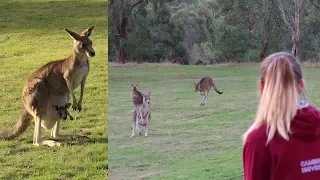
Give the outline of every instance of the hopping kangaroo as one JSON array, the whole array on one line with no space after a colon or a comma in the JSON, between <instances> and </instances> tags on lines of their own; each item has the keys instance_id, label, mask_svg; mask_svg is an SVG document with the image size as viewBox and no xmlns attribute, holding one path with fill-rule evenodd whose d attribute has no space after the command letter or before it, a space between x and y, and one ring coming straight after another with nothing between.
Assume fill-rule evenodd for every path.
<instances>
[{"instance_id":1,"label":"hopping kangaroo","mask_svg":"<svg viewBox=\"0 0 320 180\"><path fill-rule=\"evenodd\" d=\"M135 134L135 130L137 130L139 135L141 134L142 130L146 129L145 130L145 136L148 136L148 129L150 122L151 118L151 114L150 107L151 99L150 94L151 96L151 92L148 93L148 95L144 95L143 93L138 91L136 87L137 86L131 85L133 87L132 92L132 99L133 103L135 106L135 110L132 111L132 135L129 137L133 137Z\"/></svg>"},{"instance_id":2,"label":"hopping kangaroo","mask_svg":"<svg viewBox=\"0 0 320 180\"><path fill-rule=\"evenodd\" d=\"M95 52L92 47L92 42L89 38L93 30L94 26L92 26L81 33L80 35L72 31L65 29L74 40L72 55L64 59L49 62L38 69L29 77L23 89L22 96L23 105L24 105L23 111L19 119L12 130L0 132L0 139L12 139L23 133L30 124L32 117L35 121L33 144L36 145L44 145L53 146L61 144L54 141L42 141L41 136L41 127L47 129L51 129L51 137L55 138L60 137L68 137L74 135L60 135L59 131L60 127L60 119L57 115L55 107L65 106L69 101L71 95L73 102L73 109L80 111L83 97L86 80L89 70L89 63L88 56L92 57L95 56ZM74 91L81 83L81 89L79 101L77 103ZM84 136L76 136L77 137L86 137Z\"/></svg>"},{"instance_id":3,"label":"hopping kangaroo","mask_svg":"<svg viewBox=\"0 0 320 180\"><path fill-rule=\"evenodd\" d=\"M194 82L195 88L195 92L200 91L200 94L205 96L204 97L204 98L200 104L200 105L204 106L208 99L208 94L212 86L216 92L220 94L224 93L222 92L220 92L217 88L212 78L208 77L204 77L199 81L201 82L195 83Z\"/></svg>"}]
</instances>

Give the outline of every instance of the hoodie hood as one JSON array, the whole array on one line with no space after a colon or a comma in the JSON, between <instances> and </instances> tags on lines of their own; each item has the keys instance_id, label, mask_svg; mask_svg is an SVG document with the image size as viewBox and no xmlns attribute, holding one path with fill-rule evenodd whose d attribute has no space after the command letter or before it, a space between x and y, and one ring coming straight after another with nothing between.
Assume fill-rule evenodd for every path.
<instances>
[{"instance_id":1,"label":"hoodie hood","mask_svg":"<svg viewBox=\"0 0 320 180\"><path fill-rule=\"evenodd\" d=\"M296 116L294 118L291 123L291 127L290 128L292 133L292 137L294 137L301 140L302 141L313 141L319 139L320 139L320 112L314 107L310 105L308 105L298 109Z\"/></svg>"}]
</instances>

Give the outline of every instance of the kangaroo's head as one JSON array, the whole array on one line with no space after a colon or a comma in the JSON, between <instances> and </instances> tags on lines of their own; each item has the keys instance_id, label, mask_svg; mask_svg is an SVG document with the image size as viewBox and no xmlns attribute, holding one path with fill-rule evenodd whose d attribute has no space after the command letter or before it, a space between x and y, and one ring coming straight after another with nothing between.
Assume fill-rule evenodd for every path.
<instances>
[{"instance_id":1,"label":"kangaroo's head","mask_svg":"<svg viewBox=\"0 0 320 180\"><path fill-rule=\"evenodd\" d=\"M92 46L93 45L91 40L89 38L92 33L94 26L91 26L91 27L84 30L80 35L70 30L66 29L65 29L74 40L74 51L75 49L76 53L83 54L87 54L87 56L93 57L95 56L95 52Z\"/></svg>"},{"instance_id":2,"label":"kangaroo's head","mask_svg":"<svg viewBox=\"0 0 320 180\"><path fill-rule=\"evenodd\" d=\"M134 91L137 91L137 88L138 84L135 85L131 84L132 87Z\"/></svg>"},{"instance_id":3,"label":"kangaroo's head","mask_svg":"<svg viewBox=\"0 0 320 180\"><path fill-rule=\"evenodd\" d=\"M71 103L68 103L64 106L60 106L60 107L56 105L52 105L52 106L57 112L58 117L61 119L66 120L68 115L68 109L71 105Z\"/></svg>"},{"instance_id":4,"label":"kangaroo's head","mask_svg":"<svg viewBox=\"0 0 320 180\"><path fill-rule=\"evenodd\" d=\"M136 118L139 123L142 124L146 124L146 122L144 118L142 117L141 116L138 112Z\"/></svg>"},{"instance_id":5,"label":"kangaroo's head","mask_svg":"<svg viewBox=\"0 0 320 180\"><path fill-rule=\"evenodd\" d=\"M194 83L195 92L197 92L199 89L199 84L201 83Z\"/></svg>"},{"instance_id":6,"label":"kangaroo's head","mask_svg":"<svg viewBox=\"0 0 320 180\"><path fill-rule=\"evenodd\" d=\"M151 102L151 92L149 91L150 92L146 95L144 95L141 91L141 95L143 96L143 104L145 107L149 107Z\"/></svg>"}]
</instances>

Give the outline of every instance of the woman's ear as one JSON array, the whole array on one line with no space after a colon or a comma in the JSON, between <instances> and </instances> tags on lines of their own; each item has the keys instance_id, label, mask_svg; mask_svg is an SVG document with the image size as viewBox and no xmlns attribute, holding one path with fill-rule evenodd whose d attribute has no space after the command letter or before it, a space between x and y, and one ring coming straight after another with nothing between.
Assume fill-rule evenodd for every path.
<instances>
[{"instance_id":1,"label":"woman's ear","mask_svg":"<svg viewBox=\"0 0 320 180\"><path fill-rule=\"evenodd\" d=\"M299 89L298 90L299 94L302 93L305 87L305 83L303 79L302 78L299 84Z\"/></svg>"}]
</instances>

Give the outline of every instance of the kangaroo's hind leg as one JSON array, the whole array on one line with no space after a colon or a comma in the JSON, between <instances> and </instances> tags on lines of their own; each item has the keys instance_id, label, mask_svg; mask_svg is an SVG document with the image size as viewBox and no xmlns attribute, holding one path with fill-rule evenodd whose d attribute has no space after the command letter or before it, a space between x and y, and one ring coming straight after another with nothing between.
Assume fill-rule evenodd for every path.
<instances>
[{"instance_id":1,"label":"kangaroo's hind leg","mask_svg":"<svg viewBox=\"0 0 320 180\"><path fill-rule=\"evenodd\" d=\"M29 111L29 113L33 115L35 123L33 141L33 145L40 146L38 145L43 145L54 146L59 145L61 144L54 142L56 141L42 141L41 133L42 129L42 125L43 117L45 117L47 112L47 109L49 94L48 84L47 84L45 79L37 78L39 79L35 79L29 83L29 88L25 88L23 94L23 99L24 105Z\"/></svg>"},{"instance_id":2,"label":"kangaroo's hind leg","mask_svg":"<svg viewBox=\"0 0 320 180\"><path fill-rule=\"evenodd\" d=\"M202 96L204 96L203 99L200 104L202 107L204 104L204 100L205 102L206 97L204 93L202 93Z\"/></svg>"},{"instance_id":3,"label":"kangaroo's hind leg","mask_svg":"<svg viewBox=\"0 0 320 180\"><path fill-rule=\"evenodd\" d=\"M203 104L204 105L205 105L208 99L208 91L205 91L205 100Z\"/></svg>"},{"instance_id":4,"label":"kangaroo's hind leg","mask_svg":"<svg viewBox=\"0 0 320 180\"><path fill-rule=\"evenodd\" d=\"M135 109L132 113L132 133L130 137L134 137L135 135L136 121L136 111Z\"/></svg>"},{"instance_id":5,"label":"kangaroo's hind leg","mask_svg":"<svg viewBox=\"0 0 320 180\"><path fill-rule=\"evenodd\" d=\"M151 116L151 112L148 112L147 116L146 117L146 125L145 136L148 136L148 129L150 122Z\"/></svg>"},{"instance_id":6,"label":"kangaroo's hind leg","mask_svg":"<svg viewBox=\"0 0 320 180\"><path fill-rule=\"evenodd\" d=\"M38 146L42 145L46 145L51 147L56 146L60 146L61 144L52 140L48 140L42 141L41 134L42 127L41 126L41 117L36 117L35 120L34 136L33 139L33 145Z\"/></svg>"},{"instance_id":7,"label":"kangaroo's hind leg","mask_svg":"<svg viewBox=\"0 0 320 180\"><path fill-rule=\"evenodd\" d=\"M201 103L200 104L201 106L205 105L206 101L207 103L208 97L208 92L206 91L204 91L204 97Z\"/></svg>"},{"instance_id":8,"label":"kangaroo's hind leg","mask_svg":"<svg viewBox=\"0 0 320 180\"><path fill-rule=\"evenodd\" d=\"M51 131L51 137L53 138L57 138L60 134L60 118L55 124Z\"/></svg>"},{"instance_id":9,"label":"kangaroo's hind leg","mask_svg":"<svg viewBox=\"0 0 320 180\"><path fill-rule=\"evenodd\" d=\"M39 117L35 117L35 125L34 130L33 145L34 145L38 146L42 144L41 135L41 118Z\"/></svg>"}]
</instances>

